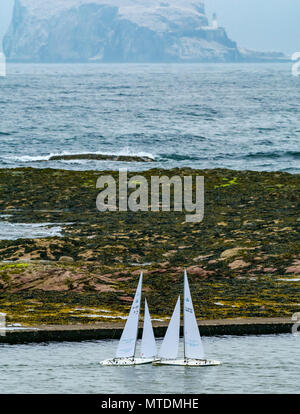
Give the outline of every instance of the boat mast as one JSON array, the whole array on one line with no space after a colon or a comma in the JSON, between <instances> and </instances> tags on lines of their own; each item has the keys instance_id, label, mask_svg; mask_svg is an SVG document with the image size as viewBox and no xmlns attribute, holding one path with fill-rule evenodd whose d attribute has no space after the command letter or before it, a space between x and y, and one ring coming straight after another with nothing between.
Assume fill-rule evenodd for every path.
<instances>
[{"instance_id":1,"label":"boat mast","mask_svg":"<svg viewBox=\"0 0 300 414\"><path fill-rule=\"evenodd\" d=\"M139 325L140 313L140 307L139 305L138 314L138 321L136 335L135 345L134 349L133 358L135 357L136 351L137 342L138 336ZM142 283L143 276L143 272L142 271L140 275L141 283ZM140 305L141 303L142 293L142 289L141 287L140 296Z\"/></svg>"},{"instance_id":2,"label":"boat mast","mask_svg":"<svg viewBox=\"0 0 300 414\"><path fill-rule=\"evenodd\" d=\"M184 292L183 309L183 333L184 349L184 360L186 360L185 345L185 304L186 294L186 290L185 285L186 285L185 281L186 275L186 269L184 269Z\"/></svg>"}]
</instances>

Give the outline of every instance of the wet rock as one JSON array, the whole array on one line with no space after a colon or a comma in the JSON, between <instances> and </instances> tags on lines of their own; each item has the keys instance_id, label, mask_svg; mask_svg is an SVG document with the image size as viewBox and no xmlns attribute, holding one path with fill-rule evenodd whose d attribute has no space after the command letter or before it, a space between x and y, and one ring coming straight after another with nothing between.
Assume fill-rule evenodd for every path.
<instances>
[{"instance_id":1,"label":"wet rock","mask_svg":"<svg viewBox=\"0 0 300 414\"><path fill-rule=\"evenodd\" d=\"M59 258L59 262L63 262L70 263L74 262L74 259L72 257L66 256L62 256Z\"/></svg>"},{"instance_id":2,"label":"wet rock","mask_svg":"<svg viewBox=\"0 0 300 414\"><path fill-rule=\"evenodd\" d=\"M232 270L242 268L248 267L252 264L251 263L247 263L244 261L240 259L238 260L236 260L228 265Z\"/></svg>"},{"instance_id":3,"label":"wet rock","mask_svg":"<svg viewBox=\"0 0 300 414\"><path fill-rule=\"evenodd\" d=\"M193 275L197 276L204 277L210 276L215 274L215 272L213 271L209 271L197 266L192 266L187 268L187 271L189 275Z\"/></svg>"},{"instance_id":4,"label":"wet rock","mask_svg":"<svg viewBox=\"0 0 300 414\"><path fill-rule=\"evenodd\" d=\"M147 156L142 156L120 155L113 155L99 154L95 154L91 153L93 154L77 154L59 155L55 155L50 157L49 160L84 160L91 160L116 161L121 162L119 161L128 162L153 162L155 161L151 158Z\"/></svg>"},{"instance_id":5,"label":"wet rock","mask_svg":"<svg viewBox=\"0 0 300 414\"><path fill-rule=\"evenodd\" d=\"M300 275L300 260L295 260L293 265L289 267L285 270L285 273L290 273L298 275Z\"/></svg>"},{"instance_id":6,"label":"wet rock","mask_svg":"<svg viewBox=\"0 0 300 414\"><path fill-rule=\"evenodd\" d=\"M249 248L245 247L235 247L237 248L228 249L222 252L220 258L225 260L235 256L239 254L243 250L249 250Z\"/></svg>"}]
</instances>

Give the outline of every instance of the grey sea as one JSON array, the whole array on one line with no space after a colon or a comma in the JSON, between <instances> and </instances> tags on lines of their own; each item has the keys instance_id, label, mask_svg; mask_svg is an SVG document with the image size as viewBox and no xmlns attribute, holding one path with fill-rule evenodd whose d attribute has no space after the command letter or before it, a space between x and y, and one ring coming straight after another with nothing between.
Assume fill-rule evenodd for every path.
<instances>
[{"instance_id":1,"label":"grey sea","mask_svg":"<svg viewBox=\"0 0 300 414\"><path fill-rule=\"evenodd\" d=\"M50 393L133 394L137 393L154 394L165 393L188 394L240 393L269 394L294 394L300 392L299 352L300 336L284 335L203 337L207 357L221 360L223 365L212 367L167 367L147 365L131 367L101 367L99 361L113 356L117 346L117 341L91 341L75 343L51 343L20 345L12 346L0 344L0 393ZM162 340L157 340L159 347Z\"/></svg>"},{"instance_id":2,"label":"grey sea","mask_svg":"<svg viewBox=\"0 0 300 414\"><path fill-rule=\"evenodd\" d=\"M118 169L121 164L116 162L83 160L61 161L49 161L50 155L93 153L111 154L148 155L155 159L155 163L122 163L122 167L135 170L155 167L172 168L185 166L195 168L227 168L245 170L284 171L294 173L300 172L300 152L299 148L300 126L300 79L291 75L291 64L108 64L47 65L33 64L8 64L7 78L0 78L0 167L22 167L78 169Z\"/></svg>"}]
</instances>

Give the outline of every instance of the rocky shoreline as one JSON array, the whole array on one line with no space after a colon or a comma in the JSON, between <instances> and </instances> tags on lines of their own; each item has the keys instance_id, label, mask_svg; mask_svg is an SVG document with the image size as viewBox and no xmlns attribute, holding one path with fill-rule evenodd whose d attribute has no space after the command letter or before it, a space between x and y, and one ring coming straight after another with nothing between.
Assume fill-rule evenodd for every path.
<instances>
[{"instance_id":1,"label":"rocky shoreline","mask_svg":"<svg viewBox=\"0 0 300 414\"><path fill-rule=\"evenodd\" d=\"M288 318L299 309L299 283L300 279L299 200L300 176L277 172L272 173L247 171L174 169L170 170L150 170L141 173L148 181L152 175L203 175L205 179L205 215L202 223L185 223L184 212L112 212L100 213L96 208L96 181L99 176L110 174L118 179L118 171L72 171L48 169L19 168L0 170L0 214L12 223L73 223L62 226L63 236L35 239L0 240L0 311L6 313L8 323L19 323L25 326L105 322L112 324L122 321L130 306L140 270L145 272L144 289L153 319L164 321L170 316L177 296L181 293L183 268L187 267L197 315L201 320L210 319L284 317Z\"/></svg>"}]
</instances>

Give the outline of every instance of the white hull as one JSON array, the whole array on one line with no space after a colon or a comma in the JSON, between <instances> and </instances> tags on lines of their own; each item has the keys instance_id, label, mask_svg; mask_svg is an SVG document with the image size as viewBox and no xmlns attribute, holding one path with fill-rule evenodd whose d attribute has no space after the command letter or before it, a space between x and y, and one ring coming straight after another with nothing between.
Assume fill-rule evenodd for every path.
<instances>
[{"instance_id":1,"label":"white hull","mask_svg":"<svg viewBox=\"0 0 300 414\"><path fill-rule=\"evenodd\" d=\"M149 364L155 361L157 359L153 358L113 358L115 359L111 359L105 360L100 362L100 365L105 366L129 366L136 365Z\"/></svg>"},{"instance_id":2,"label":"white hull","mask_svg":"<svg viewBox=\"0 0 300 414\"><path fill-rule=\"evenodd\" d=\"M189 359L181 359L183 360L178 359L174 359L170 360L166 359L161 359L153 362L152 365L158 366L159 365L163 365L184 366L194 366L192 367L201 366L216 366L221 364L221 362L219 361L213 360L209 360Z\"/></svg>"}]
</instances>

